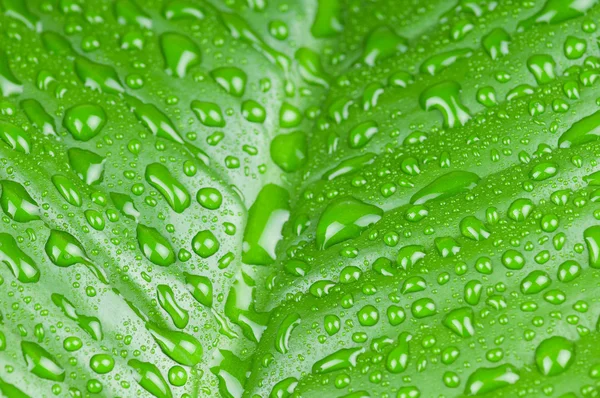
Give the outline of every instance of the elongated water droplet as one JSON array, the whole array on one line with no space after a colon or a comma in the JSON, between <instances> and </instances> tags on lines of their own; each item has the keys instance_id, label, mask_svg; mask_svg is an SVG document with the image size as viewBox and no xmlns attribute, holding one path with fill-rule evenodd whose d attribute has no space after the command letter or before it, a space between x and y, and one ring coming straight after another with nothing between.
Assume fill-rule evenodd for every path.
<instances>
[{"instance_id":1,"label":"elongated water droplet","mask_svg":"<svg viewBox=\"0 0 600 398\"><path fill-rule=\"evenodd\" d=\"M311 29L312 35L317 38L322 38L335 36L343 30L342 19L342 9L340 0L318 0L318 5L316 14Z\"/></svg>"},{"instance_id":2,"label":"elongated water droplet","mask_svg":"<svg viewBox=\"0 0 600 398\"><path fill-rule=\"evenodd\" d=\"M468 395L478 396L486 394L516 383L520 378L520 374L519 370L510 364L504 364L497 367L489 368L482 367L473 372L468 379L465 388L465 394Z\"/></svg>"},{"instance_id":3,"label":"elongated water droplet","mask_svg":"<svg viewBox=\"0 0 600 398\"><path fill-rule=\"evenodd\" d=\"M175 361L186 366L193 366L199 363L202 358L202 347L199 341L195 338L183 332L177 331L173 331L161 328L151 323L147 323L146 327L152 335L155 340L165 354Z\"/></svg>"},{"instance_id":4,"label":"elongated water droplet","mask_svg":"<svg viewBox=\"0 0 600 398\"><path fill-rule=\"evenodd\" d=\"M205 18L203 10L199 7L191 2L178 0L174 0L166 4L163 10L163 15L167 20L171 20L175 21L191 19L201 20Z\"/></svg>"},{"instance_id":5,"label":"elongated water droplet","mask_svg":"<svg viewBox=\"0 0 600 398\"><path fill-rule=\"evenodd\" d=\"M50 297L55 305L60 308L64 315L78 324L80 328L90 335L94 340L99 341L103 339L102 326L98 318L82 314L77 311L75 307L65 296L55 293ZM71 346L67 351L73 351L80 348L82 343L79 339L74 341L72 340L65 340L65 347Z\"/></svg>"},{"instance_id":6,"label":"elongated water droplet","mask_svg":"<svg viewBox=\"0 0 600 398\"><path fill-rule=\"evenodd\" d=\"M42 134L47 135L55 136L57 135L54 118L50 116L38 101L33 99L22 100L20 104L27 117L33 126L37 128Z\"/></svg>"},{"instance_id":7,"label":"elongated water droplet","mask_svg":"<svg viewBox=\"0 0 600 398\"><path fill-rule=\"evenodd\" d=\"M40 272L34 261L24 252L17 246L17 243L13 237L6 233L0 233L0 261L8 266L14 276L22 283L30 283L37 282L40 277Z\"/></svg>"},{"instance_id":8,"label":"elongated water droplet","mask_svg":"<svg viewBox=\"0 0 600 398\"><path fill-rule=\"evenodd\" d=\"M272 263L275 259L275 248L282 236L282 227L289 217L289 193L283 188L274 184L265 185L248 211L248 220L244 235L242 261L247 264L264 265Z\"/></svg>"},{"instance_id":9,"label":"elongated water droplet","mask_svg":"<svg viewBox=\"0 0 600 398\"><path fill-rule=\"evenodd\" d=\"M135 370L137 375L136 380L141 387L157 398L172 398L173 396L169 386L157 367L153 363L145 362L135 359L128 360L128 365Z\"/></svg>"},{"instance_id":10,"label":"elongated water droplet","mask_svg":"<svg viewBox=\"0 0 600 398\"><path fill-rule=\"evenodd\" d=\"M424 74L429 74L433 76L439 73L461 59L470 57L474 52L470 49L457 49L434 55L426 60L422 63L420 68L420 72Z\"/></svg>"},{"instance_id":11,"label":"elongated water droplet","mask_svg":"<svg viewBox=\"0 0 600 398\"><path fill-rule=\"evenodd\" d=\"M172 32L166 32L161 35L160 40L161 49L166 65L166 70L169 75L173 75L180 78L185 77L191 67L201 64L201 52L197 45L188 37L178 33Z\"/></svg>"},{"instance_id":12,"label":"elongated water droplet","mask_svg":"<svg viewBox=\"0 0 600 398\"><path fill-rule=\"evenodd\" d=\"M352 197L343 197L331 202L323 212L319 220L317 227L316 238L317 246L321 249L326 249L334 245L359 236L366 228L380 220L383 215L383 210L373 205L367 204L359 200Z\"/></svg>"},{"instance_id":13,"label":"elongated water droplet","mask_svg":"<svg viewBox=\"0 0 600 398\"><path fill-rule=\"evenodd\" d=\"M124 92L124 88L115 69L110 66L97 63L83 57L78 57L75 61L75 71L80 80L84 83L85 86L98 91L107 93L116 94Z\"/></svg>"},{"instance_id":14,"label":"elongated water droplet","mask_svg":"<svg viewBox=\"0 0 600 398\"><path fill-rule=\"evenodd\" d=\"M140 249L148 260L157 265L166 267L175 262L175 254L171 245L168 240L163 237L155 228L143 225L144 224L138 224L137 229L137 238Z\"/></svg>"},{"instance_id":15,"label":"elongated water droplet","mask_svg":"<svg viewBox=\"0 0 600 398\"><path fill-rule=\"evenodd\" d=\"M26 394L18 388L15 386L4 381L4 380L0 379L0 393L4 395L5 397L9 398L31 398L30 396Z\"/></svg>"},{"instance_id":16,"label":"elongated water droplet","mask_svg":"<svg viewBox=\"0 0 600 398\"><path fill-rule=\"evenodd\" d=\"M145 176L146 181L161 193L173 210L178 213L181 213L191 205L191 196L183 184L174 178L166 167L159 163L152 163L146 167Z\"/></svg>"},{"instance_id":17,"label":"elongated water droplet","mask_svg":"<svg viewBox=\"0 0 600 398\"><path fill-rule=\"evenodd\" d=\"M510 35L503 28L499 27L491 31L487 35L483 37L482 41L482 45L485 50L492 59L495 60L503 56L508 55L509 51L509 46L511 39Z\"/></svg>"},{"instance_id":18,"label":"elongated water droplet","mask_svg":"<svg viewBox=\"0 0 600 398\"><path fill-rule=\"evenodd\" d=\"M196 275L184 273L185 277L186 285L188 289L194 298L200 303L208 308L212 307L213 299L213 288L212 283L209 278L200 275Z\"/></svg>"},{"instance_id":19,"label":"elongated water droplet","mask_svg":"<svg viewBox=\"0 0 600 398\"><path fill-rule=\"evenodd\" d=\"M356 149L361 148L367 145L375 135L379 132L379 128L377 123L373 121L368 121L359 124L352 129L349 134L348 139L348 144L350 148Z\"/></svg>"},{"instance_id":20,"label":"elongated water droplet","mask_svg":"<svg viewBox=\"0 0 600 398\"><path fill-rule=\"evenodd\" d=\"M300 75L308 84L319 85L324 87L328 87L330 78L323 68L319 54L308 48L302 47L296 51L295 58L298 62Z\"/></svg>"},{"instance_id":21,"label":"elongated water droplet","mask_svg":"<svg viewBox=\"0 0 600 398\"><path fill-rule=\"evenodd\" d=\"M567 148L580 145L600 139L600 110L584 118L582 118L577 121L567 130L562 134L558 140L558 145L562 148Z\"/></svg>"},{"instance_id":22,"label":"elongated water droplet","mask_svg":"<svg viewBox=\"0 0 600 398\"><path fill-rule=\"evenodd\" d=\"M93 152L78 148L72 148L67 151L70 164L73 170L86 184L91 185L100 183L103 179L105 158Z\"/></svg>"},{"instance_id":23,"label":"elongated water droplet","mask_svg":"<svg viewBox=\"0 0 600 398\"><path fill-rule=\"evenodd\" d=\"M170 119L153 104L146 104L134 97L130 96L126 96L127 102L137 118L154 136L172 141L172 142L183 143L183 141Z\"/></svg>"},{"instance_id":24,"label":"elongated water droplet","mask_svg":"<svg viewBox=\"0 0 600 398\"><path fill-rule=\"evenodd\" d=\"M114 204L117 209L127 217L134 220L137 220L140 214L136 207L132 199L127 195L115 192L111 192L110 197Z\"/></svg>"},{"instance_id":25,"label":"elongated water droplet","mask_svg":"<svg viewBox=\"0 0 600 398\"><path fill-rule=\"evenodd\" d=\"M292 332L299 325L301 321L300 315L296 313L293 313L286 316L286 318L282 322L277 331L277 334L275 338L275 346L276 350L285 355L289 350L289 344Z\"/></svg>"},{"instance_id":26,"label":"elongated water droplet","mask_svg":"<svg viewBox=\"0 0 600 398\"><path fill-rule=\"evenodd\" d=\"M365 349L360 347L341 349L323 358L315 363L312 368L312 372L316 374L324 374L356 366L357 360L359 355L364 352Z\"/></svg>"},{"instance_id":27,"label":"elongated water droplet","mask_svg":"<svg viewBox=\"0 0 600 398\"><path fill-rule=\"evenodd\" d=\"M2 180L0 183L2 190L0 198L0 204L5 214L17 222L27 222L40 219L39 214L39 208L37 202L33 199L22 185L16 182L6 180Z\"/></svg>"},{"instance_id":28,"label":"elongated water droplet","mask_svg":"<svg viewBox=\"0 0 600 398\"><path fill-rule=\"evenodd\" d=\"M406 52L408 43L406 39L402 37L395 32L388 26L381 26L372 31L368 36L364 45L364 50L360 60L369 66L373 66L379 62L396 54Z\"/></svg>"},{"instance_id":29,"label":"elongated water droplet","mask_svg":"<svg viewBox=\"0 0 600 398\"><path fill-rule=\"evenodd\" d=\"M372 153L366 153L366 154L346 159L341 162L336 166L323 174L322 178L329 181L337 178L344 175L354 173L373 163L376 156Z\"/></svg>"},{"instance_id":30,"label":"elongated water droplet","mask_svg":"<svg viewBox=\"0 0 600 398\"><path fill-rule=\"evenodd\" d=\"M529 174L530 178L535 181L541 181L545 180L554 176L558 173L558 165L553 162L544 162L540 163L533 167Z\"/></svg>"},{"instance_id":31,"label":"elongated water droplet","mask_svg":"<svg viewBox=\"0 0 600 398\"><path fill-rule=\"evenodd\" d=\"M0 139L7 145L14 150L22 153L29 154L31 150L32 143L30 133L22 129L22 128L8 122L0 121Z\"/></svg>"},{"instance_id":32,"label":"elongated water droplet","mask_svg":"<svg viewBox=\"0 0 600 398\"><path fill-rule=\"evenodd\" d=\"M65 370L56 359L56 358L42 347L36 343L27 341L21 341L21 347L22 353L28 369L32 373L41 378L53 381L62 382L65 378Z\"/></svg>"},{"instance_id":33,"label":"elongated water droplet","mask_svg":"<svg viewBox=\"0 0 600 398\"><path fill-rule=\"evenodd\" d=\"M451 128L459 124L464 126L471 117L469 109L464 106L460 98L461 85L453 81L446 81L430 87L421 93L420 98L421 107L427 111L434 109L439 111L442 115L444 122L444 126Z\"/></svg>"},{"instance_id":34,"label":"elongated water droplet","mask_svg":"<svg viewBox=\"0 0 600 398\"><path fill-rule=\"evenodd\" d=\"M60 175L55 175L50 179L62 197L69 203L74 206L81 207L82 205L82 198L80 193L75 184L68 178L64 176Z\"/></svg>"},{"instance_id":35,"label":"elongated water droplet","mask_svg":"<svg viewBox=\"0 0 600 398\"><path fill-rule=\"evenodd\" d=\"M584 240L586 244L588 250L589 266L593 268L600 268L600 226L592 226L584 230Z\"/></svg>"},{"instance_id":36,"label":"elongated water droplet","mask_svg":"<svg viewBox=\"0 0 600 398\"><path fill-rule=\"evenodd\" d=\"M422 204L432 200L442 200L473 189L479 182L481 178L474 173L465 171L453 171L439 177L435 180L414 194L411 198L410 202L413 204Z\"/></svg>"},{"instance_id":37,"label":"elongated water droplet","mask_svg":"<svg viewBox=\"0 0 600 398\"><path fill-rule=\"evenodd\" d=\"M8 62L10 58L9 58L4 50L0 50L0 89L2 96L7 97L14 95L21 94L23 90L23 86L21 82L15 77L10 67Z\"/></svg>"},{"instance_id":38,"label":"elongated water droplet","mask_svg":"<svg viewBox=\"0 0 600 398\"><path fill-rule=\"evenodd\" d=\"M402 373L407 368L409 357L409 343L412 339L412 335L407 332L402 332L399 336L396 344L392 350L390 350L386 358L386 368L390 373L395 374Z\"/></svg>"},{"instance_id":39,"label":"elongated water droplet","mask_svg":"<svg viewBox=\"0 0 600 398\"><path fill-rule=\"evenodd\" d=\"M83 264L88 267L97 278L104 283L107 283L105 272L93 264L89 258L80 242L72 235L64 231L52 230L46 243L45 248L46 253L52 262L59 267L69 267L78 264Z\"/></svg>"},{"instance_id":40,"label":"elongated water droplet","mask_svg":"<svg viewBox=\"0 0 600 398\"><path fill-rule=\"evenodd\" d=\"M160 305L170 316L175 326L181 329L185 328L189 321L188 311L181 307L177 301L174 293L170 286L162 284L157 286L157 297Z\"/></svg>"},{"instance_id":41,"label":"elongated water droplet","mask_svg":"<svg viewBox=\"0 0 600 398\"><path fill-rule=\"evenodd\" d=\"M132 0L117 0L114 5L115 14L119 23L125 25L137 25L144 28L150 29L152 26L152 21L150 17Z\"/></svg>"},{"instance_id":42,"label":"elongated water droplet","mask_svg":"<svg viewBox=\"0 0 600 398\"><path fill-rule=\"evenodd\" d=\"M546 0L544 6L535 14L519 23L519 29L521 30L530 28L535 24L543 23L556 24L584 15L596 2L595 0Z\"/></svg>"}]
</instances>

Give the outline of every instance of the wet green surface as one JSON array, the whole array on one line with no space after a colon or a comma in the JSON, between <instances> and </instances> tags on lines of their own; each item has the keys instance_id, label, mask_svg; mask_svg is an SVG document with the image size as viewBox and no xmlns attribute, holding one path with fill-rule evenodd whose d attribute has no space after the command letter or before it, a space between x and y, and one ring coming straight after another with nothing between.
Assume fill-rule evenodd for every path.
<instances>
[{"instance_id":1,"label":"wet green surface","mask_svg":"<svg viewBox=\"0 0 600 398\"><path fill-rule=\"evenodd\" d=\"M600 395L600 209L595 205L600 199L599 27L600 7L595 0L302 0L0 0L0 36L0 394L7 397L232 397L236 398L365 397L594 397Z\"/></svg>"}]
</instances>

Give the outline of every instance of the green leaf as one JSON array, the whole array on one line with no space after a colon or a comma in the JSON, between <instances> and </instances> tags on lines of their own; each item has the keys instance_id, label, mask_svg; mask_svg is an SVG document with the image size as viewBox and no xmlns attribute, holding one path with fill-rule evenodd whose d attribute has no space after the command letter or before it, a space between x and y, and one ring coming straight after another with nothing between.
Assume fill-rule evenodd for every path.
<instances>
[{"instance_id":1,"label":"green leaf","mask_svg":"<svg viewBox=\"0 0 600 398\"><path fill-rule=\"evenodd\" d=\"M0 260L0 395L11 397L79 396L134 397L436 397L440 396L535 397L598 396L600 312L596 307L600 261L599 182L600 124L597 96L600 62L596 53L600 7L595 0L476 1L350 0L162 0L30 1L2 0L0 68Z\"/></svg>"}]
</instances>

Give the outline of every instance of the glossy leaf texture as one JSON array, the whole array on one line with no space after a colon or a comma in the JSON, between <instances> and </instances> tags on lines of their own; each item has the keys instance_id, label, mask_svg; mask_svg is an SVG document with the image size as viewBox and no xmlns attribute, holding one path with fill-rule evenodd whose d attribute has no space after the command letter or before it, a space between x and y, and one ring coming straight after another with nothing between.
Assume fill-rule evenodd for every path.
<instances>
[{"instance_id":1,"label":"glossy leaf texture","mask_svg":"<svg viewBox=\"0 0 600 398\"><path fill-rule=\"evenodd\" d=\"M4 0L0 2L0 260L0 395L10 397L231 397L235 398L378 397L594 397L600 395L600 328L597 292L600 279L600 139L598 23L600 7L595 0L227 0Z\"/></svg>"}]
</instances>

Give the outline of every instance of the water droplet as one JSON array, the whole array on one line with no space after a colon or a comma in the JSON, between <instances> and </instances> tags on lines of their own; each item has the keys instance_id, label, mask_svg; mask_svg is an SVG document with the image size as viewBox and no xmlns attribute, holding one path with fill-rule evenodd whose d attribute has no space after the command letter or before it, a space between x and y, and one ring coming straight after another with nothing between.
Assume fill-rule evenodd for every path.
<instances>
[{"instance_id":1,"label":"water droplet","mask_svg":"<svg viewBox=\"0 0 600 398\"><path fill-rule=\"evenodd\" d=\"M159 163L152 163L146 167L145 178L148 183L160 192L167 201L170 207L177 213L181 213L191 205L191 196L183 184L173 177L167 168L163 165Z\"/></svg>"},{"instance_id":2,"label":"water droplet","mask_svg":"<svg viewBox=\"0 0 600 398\"><path fill-rule=\"evenodd\" d=\"M195 235L192 240L192 248L194 252L198 255L203 258L208 258L212 256L219 250L220 244L214 235L210 230L202 230Z\"/></svg>"},{"instance_id":3,"label":"water droplet","mask_svg":"<svg viewBox=\"0 0 600 398\"><path fill-rule=\"evenodd\" d=\"M161 307L168 313L172 320L175 326L181 329L185 328L188 324L189 318L188 312L180 306L176 299L173 291L170 286L162 284L156 287L158 301Z\"/></svg>"},{"instance_id":4,"label":"water droplet","mask_svg":"<svg viewBox=\"0 0 600 398\"><path fill-rule=\"evenodd\" d=\"M166 71L169 75L173 75L180 78L185 77L188 72L192 67L200 64L201 60L201 52L197 45L188 37L178 33L172 32L166 32L161 35L160 40L161 51L165 61Z\"/></svg>"},{"instance_id":5,"label":"water droplet","mask_svg":"<svg viewBox=\"0 0 600 398\"><path fill-rule=\"evenodd\" d=\"M55 187L62 197L70 204L74 206L81 207L82 205L82 198L80 193L75 184L71 180L64 176L60 175L54 175L51 179Z\"/></svg>"},{"instance_id":6,"label":"water droplet","mask_svg":"<svg viewBox=\"0 0 600 398\"><path fill-rule=\"evenodd\" d=\"M342 8L340 0L318 0L318 6L314 21L311 27L311 32L314 37L319 38L323 38L335 36L343 30L342 17Z\"/></svg>"},{"instance_id":7,"label":"water droplet","mask_svg":"<svg viewBox=\"0 0 600 398\"><path fill-rule=\"evenodd\" d=\"M222 67L213 70L210 73L213 78L217 83L220 86L228 93L236 97L242 97L246 88L247 74L237 67Z\"/></svg>"},{"instance_id":8,"label":"water droplet","mask_svg":"<svg viewBox=\"0 0 600 398\"><path fill-rule=\"evenodd\" d=\"M27 117L33 126L37 128L43 135L55 136L57 135L54 118L50 116L38 101L34 99L27 99L20 102L20 104Z\"/></svg>"},{"instance_id":9,"label":"water droplet","mask_svg":"<svg viewBox=\"0 0 600 398\"><path fill-rule=\"evenodd\" d=\"M469 109L464 106L460 98L461 87L458 83L451 81L446 81L430 87L421 93L420 100L421 107L427 111L433 109L437 110L442 114L444 122L444 126L451 128L459 124L464 126L471 117Z\"/></svg>"},{"instance_id":10,"label":"water droplet","mask_svg":"<svg viewBox=\"0 0 600 398\"><path fill-rule=\"evenodd\" d=\"M355 348L351 348L341 349L329 355L314 363L311 371L316 374L324 374L349 368L355 366L359 355L364 352L364 348L357 347Z\"/></svg>"},{"instance_id":11,"label":"water droplet","mask_svg":"<svg viewBox=\"0 0 600 398\"><path fill-rule=\"evenodd\" d=\"M308 148L305 135L302 131L298 131L287 134L281 134L276 136L271 143L270 150L271 157L274 163L278 165L283 170L287 172L293 172L298 170L306 163Z\"/></svg>"},{"instance_id":12,"label":"water droplet","mask_svg":"<svg viewBox=\"0 0 600 398\"><path fill-rule=\"evenodd\" d=\"M178 0L168 2L163 9L163 15L165 19L170 20L177 21L190 19L194 20L201 20L205 18L203 10L196 5L190 2Z\"/></svg>"},{"instance_id":13,"label":"water droplet","mask_svg":"<svg viewBox=\"0 0 600 398\"><path fill-rule=\"evenodd\" d=\"M119 23L123 25L136 25L148 29L152 28L152 20L133 0L117 0L114 5L115 14Z\"/></svg>"},{"instance_id":14,"label":"water droplet","mask_svg":"<svg viewBox=\"0 0 600 398\"><path fill-rule=\"evenodd\" d=\"M0 261L8 266L14 276L22 283L30 283L37 282L40 277L40 272L34 261L24 252L18 247L17 243L13 237L6 233L0 233Z\"/></svg>"},{"instance_id":15,"label":"water droplet","mask_svg":"<svg viewBox=\"0 0 600 398\"><path fill-rule=\"evenodd\" d=\"M3 142L14 150L22 153L29 154L31 150L32 143L30 133L22 129L22 128L8 122L0 121L0 138Z\"/></svg>"},{"instance_id":16,"label":"water droplet","mask_svg":"<svg viewBox=\"0 0 600 398\"><path fill-rule=\"evenodd\" d=\"M529 70L534 76L538 84L539 85L546 84L552 82L556 77L554 69L556 64L553 58L546 54L538 54L530 57L527 61L527 65Z\"/></svg>"},{"instance_id":17,"label":"water droplet","mask_svg":"<svg viewBox=\"0 0 600 398\"><path fill-rule=\"evenodd\" d=\"M562 148L568 148L572 146L576 146L595 141L600 139L600 110L590 115L582 118L572 124L572 126L561 135L558 141L558 145Z\"/></svg>"},{"instance_id":18,"label":"water droplet","mask_svg":"<svg viewBox=\"0 0 600 398\"><path fill-rule=\"evenodd\" d=\"M166 381L163 377L158 368L153 364L148 362L144 362L136 359L132 359L128 361L128 365L136 371L137 375L136 380L140 386L157 398L172 398L173 396L171 391Z\"/></svg>"},{"instance_id":19,"label":"water droplet","mask_svg":"<svg viewBox=\"0 0 600 398\"><path fill-rule=\"evenodd\" d=\"M461 171L453 171L441 176L420 190L412 196L410 202L413 204L422 204L432 200L442 200L473 189L480 182L480 177L471 172Z\"/></svg>"},{"instance_id":20,"label":"water droplet","mask_svg":"<svg viewBox=\"0 0 600 398\"><path fill-rule=\"evenodd\" d=\"M160 266L168 266L175 262L175 254L170 243L154 228L140 224L137 225L137 238L139 246L145 257L153 263Z\"/></svg>"},{"instance_id":21,"label":"water droplet","mask_svg":"<svg viewBox=\"0 0 600 398\"><path fill-rule=\"evenodd\" d=\"M106 123L107 117L104 111L100 106L92 104L84 104L82 105L77 105L67 110L63 122L64 127L69 131L76 140L87 141L95 137L102 129Z\"/></svg>"},{"instance_id":22,"label":"water droplet","mask_svg":"<svg viewBox=\"0 0 600 398\"><path fill-rule=\"evenodd\" d=\"M421 64L420 69L421 74L429 74L433 76L438 74L445 69L451 66L455 63L461 59L468 58L473 54L473 50L467 48L465 49L457 49L442 53L437 54L427 59Z\"/></svg>"},{"instance_id":23,"label":"water droplet","mask_svg":"<svg viewBox=\"0 0 600 398\"><path fill-rule=\"evenodd\" d=\"M269 184L264 186L258 195L255 201L248 211L248 219L244 235L242 261L247 264L264 265L272 263L275 259L275 248L282 236L282 227L289 217L289 193L283 188L274 184Z\"/></svg>"},{"instance_id":24,"label":"water droplet","mask_svg":"<svg viewBox=\"0 0 600 398\"><path fill-rule=\"evenodd\" d=\"M0 50L0 89L2 96L7 97L20 94L23 92L23 85L14 75L10 67L8 62L10 58L9 58L4 50Z\"/></svg>"},{"instance_id":25,"label":"water droplet","mask_svg":"<svg viewBox=\"0 0 600 398\"><path fill-rule=\"evenodd\" d=\"M90 359L89 367L95 372L99 374L105 374L110 372L114 369L115 362L112 356L108 354L94 354Z\"/></svg>"},{"instance_id":26,"label":"water droplet","mask_svg":"<svg viewBox=\"0 0 600 398\"><path fill-rule=\"evenodd\" d=\"M33 199L22 185L16 182L7 180L1 180L0 183L2 190L0 197L0 204L5 214L15 221L23 223L40 219L40 212L37 202Z\"/></svg>"},{"instance_id":27,"label":"water droplet","mask_svg":"<svg viewBox=\"0 0 600 398\"><path fill-rule=\"evenodd\" d=\"M507 211L507 214L509 218L515 221L524 221L528 218L532 211L534 206L532 200L527 198L520 198L511 203Z\"/></svg>"},{"instance_id":28,"label":"water droplet","mask_svg":"<svg viewBox=\"0 0 600 398\"><path fill-rule=\"evenodd\" d=\"M53 356L41 346L33 342L25 341L21 341L21 348L24 359L30 372L41 378L58 382L62 382L65 378L65 370L56 359L54 356Z\"/></svg>"},{"instance_id":29,"label":"water droplet","mask_svg":"<svg viewBox=\"0 0 600 398\"><path fill-rule=\"evenodd\" d=\"M285 355L289 350L289 344L292 332L299 325L301 321L300 315L296 313L293 313L286 316L279 327L275 339L275 346L276 350Z\"/></svg>"},{"instance_id":30,"label":"water droplet","mask_svg":"<svg viewBox=\"0 0 600 398\"><path fill-rule=\"evenodd\" d=\"M508 55L509 51L509 47L511 40L510 35L503 28L499 27L491 31L487 35L483 37L482 41L482 45L485 50L494 61L502 56Z\"/></svg>"},{"instance_id":31,"label":"water droplet","mask_svg":"<svg viewBox=\"0 0 600 398\"><path fill-rule=\"evenodd\" d=\"M103 178L105 158L93 152L78 148L72 148L67 151L67 153L71 167L78 177L88 185L99 184Z\"/></svg>"},{"instance_id":32,"label":"water droplet","mask_svg":"<svg viewBox=\"0 0 600 398\"><path fill-rule=\"evenodd\" d=\"M151 323L147 323L146 327L162 350L165 354L175 361L182 365L189 366L194 366L201 361L203 349L199 341L195 338L183 332L177 331L173 331L161 328Z\"/></svg>"},{"instance_id":33,"label":"water droplet","mask_svg":"<svg viewBox=\"0 0 600 398\"><path fill-rule=\"evenodd\" d=\"M328 87L330 77L323 68L319 54L308 48L302 47L296 51L295 58L298 63L300 76L309 84L322 86L324 87Z\"/></svg>"},{"instance_id":34,"label":"water droplet","mask_svg":"<svg viewBox=\"0 0 600 398\"><path fill-rule=\"evenodd\" d=\"M320 217L317 227L316 238L317 246L321 249L326 249L334 245L359 236L364 230L381 219L383 212L381 209L373 205L367 204L357 199L350 197L344 197L335 200L329 204Z\"/></svg>"},{"instance_id":35,"label":"water droplet","mask_svg":"<svg viewBox=\"0 0 600 398\"><path fill-rule=\"evenodd\" d=\"M184 273L185 277L186 284L188 289L196 300L203 305L209 308L212 307L213 299L213 288L212 283L209 278L203 276Z\"/></svg>"},{"instance_id":36,"label":"water droplet","mask_svg":"<svg viewBox=\"0 0 600 398\"><path fill-rule=\"evenodd\" d=\"M211 102L207 102L194 100L191 104L192 111L196 114L198 118L205 126L210 127L225 127L226 123L220 107L216 104Z\"/></svg>"},{"instance_id":37,"label":"water droplet","mask_svg":"<svg viewBox=\"0 0 600 398\"><path fill-rule=\"evenodd\" d=\"M535 352L535 359L538 370L545 376L555 376L564 372L571 366L574 360L575 352L575 347L573 343L561 336L553 336L541 342Z\"/></svg>"},{"instance_id":38,"label":"water droplet","mask_svg":"<svg viewBox=\"0 0 600 398\"><path fill-rule=\"evenodd\" d=\"M510 364L504 364L497 367L489 368L482 367L474 371L468 378L465 388L465 395L471 395L478 396L486 394L516 383L520 378L520 374L519 370Z\"/></svg>"},{"instance_id":39,"label":"water droplet","mask_svg":"<svg viewBox=\"0 0 600 398\"><path fill-rule=\"evenodd\" d=\"M124 92L124 88L115 69L110 66L97 63L83 57L78 57L75 61L75 71L80 80L84 83L85 86L98 91L107 93L116 94Z\"/></svg>"},{"instance_id":40,"label":"water droplet","mask_svg":"<svg viewBox=\"0 0 600 398\"><path fill-rule=\"evenodd\" d=\"M408 44L407 40L396 33L388 26L380 26L371 32L368 36L364 45L364 50L360 60L369 66L373 66L379 62L393 55L406 52Z\"/></svg>"},{"instance_id":41,"label":"water droplet","mask_svg":"<svg viewBox=\"0 0 600 398\"><path fill-rule=\"evenodd\" d=\"M474 313L472 307L464 307L452 310L444 319L443 322L444 325L457 335L464 338L473 336L475 332L474 327Z\"/></svg>"}]
</instances>

